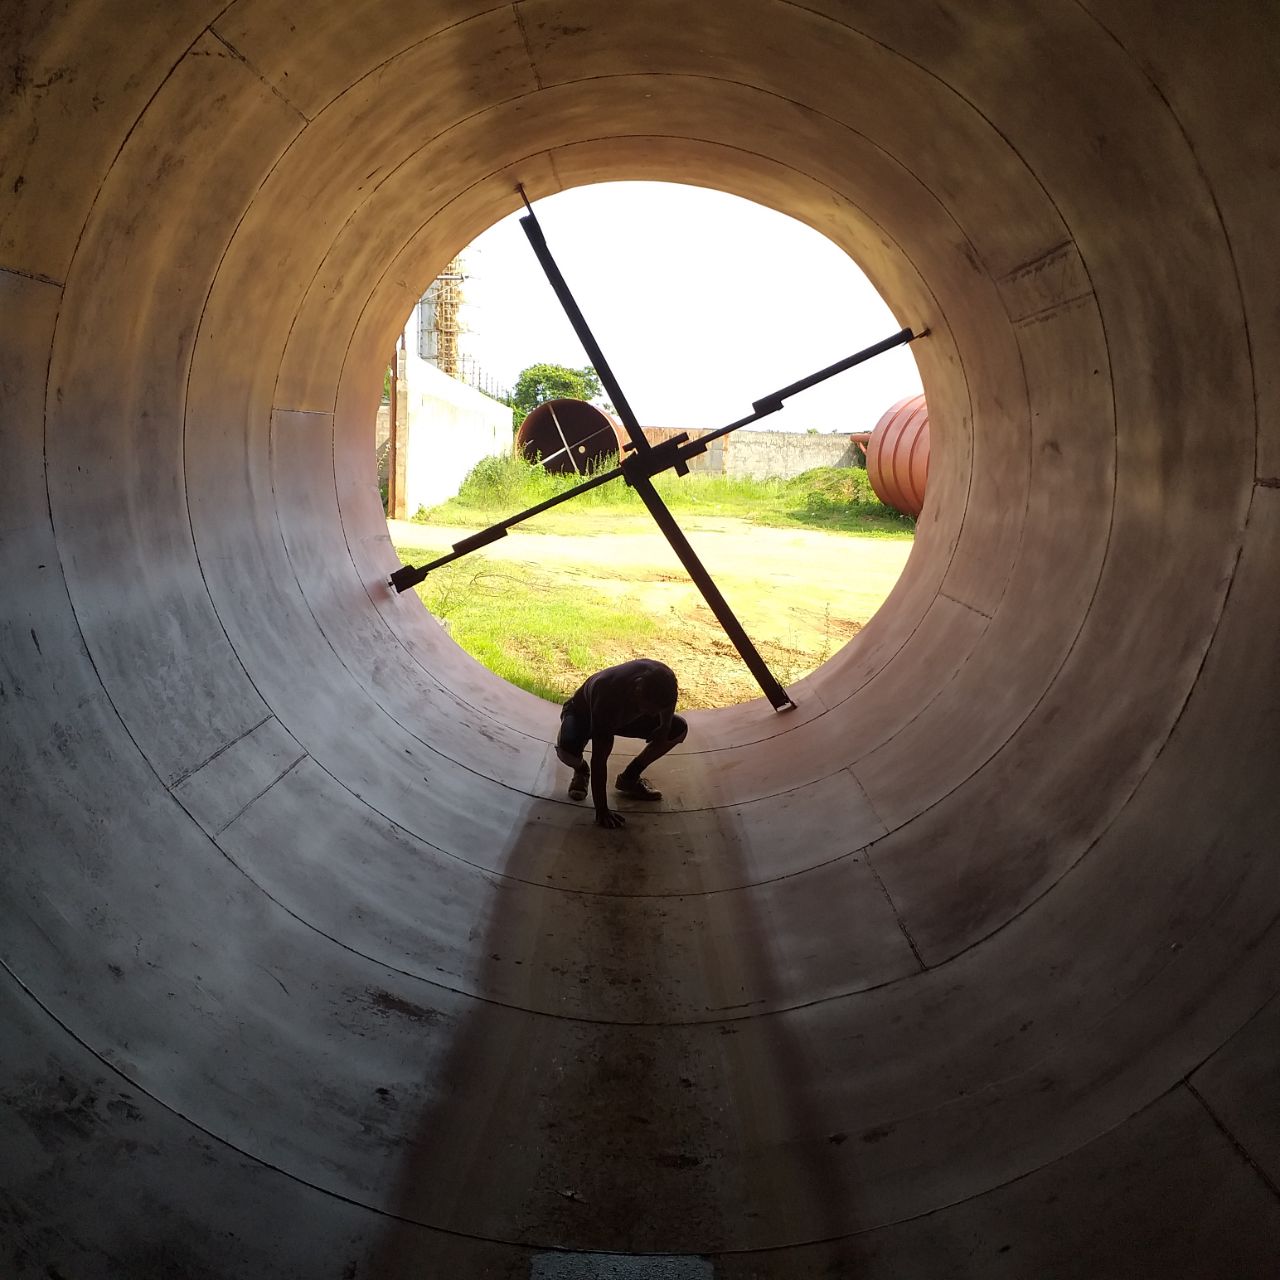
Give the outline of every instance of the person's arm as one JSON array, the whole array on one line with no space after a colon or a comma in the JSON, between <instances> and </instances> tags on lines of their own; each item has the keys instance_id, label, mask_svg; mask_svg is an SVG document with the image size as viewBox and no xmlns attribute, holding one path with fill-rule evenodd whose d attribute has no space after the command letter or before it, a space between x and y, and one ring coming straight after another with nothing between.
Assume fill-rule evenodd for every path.
<instances>
[{"instance_id":1,"label":"person's arm","mask_svg":"<svg viewBox=\"0 0 1280 1280\"><path fill-rule=\"evenodd\" d=\"M615 671L607 671L597 675L592 684L590 693L592 734L591 765L591 791L596 814L596 824L605 828L618 828L626 824L623 815L609 809L607 799L608 763L614 744L617 727L630 719L630 699L633 681L619 680Z\"/></svg>"},{"instance_id":2,"label":"person's arm","mask_svg":"<svg viewBox=\"0 0 1280 1280\"><path fill-rule=\"evenodd\" d=\"M612 732L602 730L593 734L590 772L592 797L596 812L595 823L604 828L613 829L625 825L625 819L621 814L609 809L607 799L608 761L615 740Z\"/></svg>"}]
</instances>

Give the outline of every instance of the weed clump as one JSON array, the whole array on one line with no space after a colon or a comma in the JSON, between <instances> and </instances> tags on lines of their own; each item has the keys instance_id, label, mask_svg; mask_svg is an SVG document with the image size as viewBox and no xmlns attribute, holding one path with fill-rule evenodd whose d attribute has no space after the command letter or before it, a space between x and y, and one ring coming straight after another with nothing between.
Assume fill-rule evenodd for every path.
<instances>
[{"instance_id":1,"label":"weed clump","mask_svg":"<svg viewBox=\"0 0 1280 1280\"><path fill-rule=\"evenodd\" d=\"M881 503L870 486L865 468L824 466L789 479L738 477L694 472L681 478L671 471L655 477L655 487L670 509L708 516L735 517L765 526L797 525L822 530L876 534L883 536L910 536L915 522ZM489 524L566 492L588 478L614 468L616 460L604 461L598 470L580 475L547 473L540 465L513 454L487 458L478 463L464 480L456 496L429 510L420 510L413 519L426 524ZM550 514L571 519L574 512L634 514L644 511L638 494L620 480L593 488Z\"/></svg>"},{"instance_id":2,"label":"weed clump","mask_svg":"<svg viewBox=\"0 0 1280 1280\"><path fill-rule=\"evenodd\" d=\"M915 520L882 503L872 487L866 469L853 467L816 468L801 474L789 482L796 499L802 504L803 522L815 528L857 528L860 521L886 528L914 529Z\"/></svg>"}]
</instances>

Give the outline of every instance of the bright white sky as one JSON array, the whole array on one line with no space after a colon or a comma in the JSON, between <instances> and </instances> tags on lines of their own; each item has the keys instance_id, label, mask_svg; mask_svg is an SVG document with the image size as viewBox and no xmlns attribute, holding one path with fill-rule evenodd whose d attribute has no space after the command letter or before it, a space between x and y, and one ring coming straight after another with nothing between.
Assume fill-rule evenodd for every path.
<instances>
[{"instance_id":1,"label":"bright white sky","mask_svg":"<svg viewBox=\"0 0 1280 1280\"><path fill-rule=\"evenodd\" d=\"M857 266L826 238L800 222L732 195L674 184L628 182L577 188L534 203L548 244L632 407L643 425L713 429L751 412L752 401L889 335L901 327ZM513 213L462 251L465 272L462 350L499 383L510 387L523 368L542 361L580 368L588 363ZM910 347L901 347L796 396L783 411L761 421L758 429L840 431L870 430L891 403L922 390Z\"/></svg>"}]
</instances>

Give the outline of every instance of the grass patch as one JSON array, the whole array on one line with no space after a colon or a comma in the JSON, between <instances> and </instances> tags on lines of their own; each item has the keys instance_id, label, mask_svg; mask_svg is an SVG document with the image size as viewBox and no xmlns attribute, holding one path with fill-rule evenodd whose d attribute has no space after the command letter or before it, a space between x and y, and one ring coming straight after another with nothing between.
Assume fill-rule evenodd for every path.
<instances>
[{"instance_id":1,"label":"grass patch","mask_svg":"<svg viewBox=\"0 0 1280 1280\"><path fill-rule=\"evenodd\" d=\"M632 600L589 592L525 564L511 569L478 554L436 570L415 589L426 607L446 624L456 642L486 667L510 683L555 703L565 701L592 672L661 645L660 626ZM420 563L433 559L448 549L429 546L401 546L396 549L405 563Z\"/></svg>"},{"instance_id":2,"label":"grass patch","mask_svg":"<svg viewBox=\"0 0 1280 1280\"><path fill-rule=\"evenodd\" d=\"M914 521L878 501L862 468L816 468L790 479L759 480L693 473L681 478L670 471L655 478L655 487L672 510L693 515L732 517L758 524L909 539L914 535ZM455 498L428 510L420 509L414 519L422 524L484 526L565 492L581 482L578 477L553 475L519 457L510 455L482 460L468 475ZM649 520L639 496L620 479L589 491L528 523L528 532L562 531L608 515L611 521L633 517Z\"/></svg>"},{"instance_id":3,"label":"grass patch","mask_svg":"<svg viewBox=\"0 0 1280 1280\"><path fill-rule=\"evenodd\" d=\"M629 571L625 563L598 574L599 565L565 569L555 564L555 549L550 549L551 567L542 567L534 556L517 560L475 553L435 571L416 589L426 608L445 623L456 643L501 678L553 703L562 702L594 671L637 656L659 653L679 671L686 706L723 706L758 696L753 681L703 605L651 609L654 583L669 580L664 570ZM915 523L882 505L871 490L864 469L821 467L789 480L752 480L700 474L658 476L654 484L687 529L723 533L730 521L909 543ZM424 563L436 558L456 536L431 526L456 526L475 531L575 486L578 478L550 475L516 457L494 457L475 467L455 498L417 516L416 545L397 545L403 563ZM870 615L827 603L819 626L813 620L813 591L805 587L806 609L780 594L770 599L756 638L762 655L784 684L789 684L830 656ZM520 533L656 535L652 519L633 490L617 479L520 526ZM882 545L870 559L894 563L907 551ZM739 583L738 600L760 611L760 594ZM850 544L851 564L859 552Z\"/></svg>"}]
</instances>

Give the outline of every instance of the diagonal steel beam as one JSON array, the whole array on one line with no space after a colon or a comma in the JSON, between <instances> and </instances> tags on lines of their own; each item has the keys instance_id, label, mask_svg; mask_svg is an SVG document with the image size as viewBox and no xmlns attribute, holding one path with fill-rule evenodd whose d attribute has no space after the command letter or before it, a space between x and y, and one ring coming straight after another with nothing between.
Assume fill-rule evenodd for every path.
<instances>
[{"instance_id":1,"label":"diagonal steel beam","mask_svg":"<svg viewBox=\"0 0 1280 1280\"><path fill-rule=\"evenodd\" d=\"M784 711L794 709L794 700L772 673L696 553L671 512L654 487L651 479L644 477L629 481L637 492L721 626L775 710Z\"/></svg>"},{"instance_id":2,"label":"diagonal steel beam","mask_svg":"<svg viewBox=\"0 0 1280 1280\"><path fill-rule=\"evenodd\" d=\"M572 294L549 249L544 235L522 186L518 190L528 212L521 219L521 225L544 272L583 347L628 435L632 448L646 451L650 446L640 427L639 423Z\"/></svg>"},{"instance_id":3,"label":"diagonal steel beam","mask_svg":"<svg viewBox=\"0 0 1280 1280\"><path fill-rule=\"evenodd\" d=\"M768 667L655 488L650 477L637 468L629 475L625 463L622 471L643 502L721 626L775 710L782 711L794 708L793 700ZM633 454L638 460L652 448L552 255L523 187L517 188L528 212L520 220L529 242L629 436ZM683 461L678 469L688 471Z\"/></svg>"}]
</instances>

